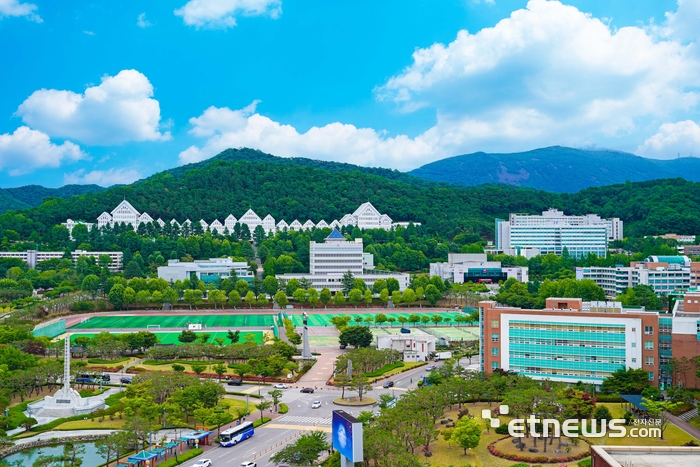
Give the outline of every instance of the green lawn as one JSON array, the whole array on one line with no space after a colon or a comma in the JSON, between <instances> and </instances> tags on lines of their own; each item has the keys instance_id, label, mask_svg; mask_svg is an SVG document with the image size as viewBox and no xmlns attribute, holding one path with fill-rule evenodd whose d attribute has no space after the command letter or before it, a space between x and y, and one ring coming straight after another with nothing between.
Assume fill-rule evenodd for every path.
<instances>
[{"instance_id":1,"label":"green lawn","mask_svg":"<svg viewBox=\"0 0 700 467\"><path fill-rule=\"evenodd\" d=\"M145 328L149 325L158 325L162 328L185 328L188 323L201 323L205 329L209 327L228 327L232 328L247 327L269 327L273 325L273 315L251 315L239 313L224 315L203 315L193 316L182 314L167 316L156 315L150 316L129 315L109 316L95 316L88 319L71 327L72 330L80 329L111 328Z\"/></svg>"}]
</instances>

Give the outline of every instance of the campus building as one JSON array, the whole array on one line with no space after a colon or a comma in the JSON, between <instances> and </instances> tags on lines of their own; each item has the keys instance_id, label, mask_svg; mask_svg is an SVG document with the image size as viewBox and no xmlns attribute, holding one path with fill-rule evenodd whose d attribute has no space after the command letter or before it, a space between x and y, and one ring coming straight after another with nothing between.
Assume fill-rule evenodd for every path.
<instances>
[{"instance_id":1,"label":"campus building","mask_svg":"<svg viewBox=\"0 0 700 467\"><path fill-rule=\"evenodd\" d=\"M398 334L376 335L376 348L379 350L389 349L401 352L404 362L420 362L427 361L436 348L437 337L412 327L410 334Z\"/></svg>"},{"instance_id":2,"label":"campus building","mask_svg":"<svg viewBox=\"0 0 700 467\"><path fill-rule=\"evenodd\" d=\"M66 253L62 251L51 251L26 250L17 252L0 252L0 258L17 258L25 262L30 268L34 269L39 262L54 259L63 259ZM122 270L123 266L123 253L111 251L92 251L76 250L71 253L71 260L75 265L79 257L83 256L92 257L97 262L101 256L105 255L109 256L111 261L107 268L113 272Z\"/></svg>"},{"instance_id":3,"label":"campus building","mask_svg":"<svg viewBox=\"0 0 700 467\"><path fill-rule=\"evenodd\" d=\"M650 384L657 385L659 381L659 313L624 309L617 302L583 302L579 299L563 298L548 298L544 310L531 310L502 306L492 301L479 302L480 320L480 358L481 370L489 373L498 368L519 373L534 379L547 379L572 383L580 381L599 385L616 370L622 367L637 369L642 368L647 371Z\"/></svg>"},{"instance_id":4,"label":"campus building","mask_svg":"<svg viewBox=\"0 0 700 467\"><path fill-rule=\"evenodd\" d=\"M208 260L197 260L193 262L182 262L178 260L169 260L167 266L158 267L158 277L172 283L178 280L191 279L195 277L207 284L230 278L234 272L237 280L242 279L251 283L255 275L248 270L248 262L235 262L230 258L212 258Z\"/></svg>"},{"instance_id":5,"label":"campus building","mask_svg":"<svg viewBox=\"0 0 700 467\"><path fill-rule=\"evenodd\" d=\"M251 209L247 210L238 220L231 214L222 222L215 218L210 224L201 218L198 222L203 231L216 232L220 234L233 231L236 224L246 225L251 233L261 225L267 234L285 230L310 230L314 228L339 228L347 226L355 226L361 229L380 229L389 230L398 226L407 226L409 221L395 222L387 215L380 213L369 201L361 205L351 214L347 214L339 220L334 220L329 223L322 219L316 225L311 219L303 223L296 219L289 224L284 220L277 221L268 213L263 219ZM97 219L97 227L113 226L120 223L131 225L136 231L140 224L155 222L162 226L167 223L161 219L154 220L148 213L141 213L137 210L128 201L124 200L114 209L109 213L104 211ZM74 226L83 223L88 226L89 231L93 225L69 219L63 224L71 233ZM180 227L193 224L188 218L181 224L173 219L168 223Z\"/></svg>"},{"instance_id":6,"label":"campus building","mask_svg":"<svg viewBox=\"0 0 700 467\"><path fill-rule=\"evenodd\" d=\"M310 274L286 274L276 275L277 278L287 281L294 279L300 280L304 278L311 282L313 288L320 290L325 287L334 292L342 290L342 276L349 271L355 277L363 280L368 288L372 288L376 280L393 278L397 280L401 291L409 287L410 275L406 274L378 271L365 267L365 265L373 265L373 255L363 252L363 243L362 238L351 240L346 239L341 233L334 229L323 243L310 242Z\"/></svg>"},{"instance_id":7,"label":"campus building","mask_svg":"<svg viewBox=\"0 0 700 467\"><path fill-rule=\"evenodd\" d=\"M500 262L494 261L488 261L486 253L471 254L449 253L447 263L430 263L430 276L437 275L443 279L447 279L454 283L477 282L497 283L502 280L504 281L512 277L521 282L528 283L528 268L515 266L507 267L502 267Z\"/></svg>"},{"instance_id":8,"label":"campus building","mask_svg":"<svg viewBox=\"0 0 700 467\"><path fill-rule=\"evenodd\" d=\"M560 256L566 249L572 257L584 257L591 253L601 256L605 256L607 252L607 245L609 241L617 240L623 238L623 221L618 218L608 219L601 219L598 215L590 214L583 216L565 216L563 212L555 209L550 209L543 212L541 216L524 214L510 214L509 220L496 219L496 234L495 251L517 251L521 249L538 249L542 255L552 253Z\"/></svg>"},{"instance_id":9,"label":"campus building","mask_svg":"<svg viewBox=\"0 0 700 467\"><path fill-rule=\"evenodd\" d=\"M650 256L642 262L632 262L629 267L576 267L576 279L591 279L603 289L608 297L615 297L630 288L640 285L650 285L657 295L687 290L691 287L696 287L700 273L700 263L693 262L686 256Z\"/></svg>"}]
</instances>

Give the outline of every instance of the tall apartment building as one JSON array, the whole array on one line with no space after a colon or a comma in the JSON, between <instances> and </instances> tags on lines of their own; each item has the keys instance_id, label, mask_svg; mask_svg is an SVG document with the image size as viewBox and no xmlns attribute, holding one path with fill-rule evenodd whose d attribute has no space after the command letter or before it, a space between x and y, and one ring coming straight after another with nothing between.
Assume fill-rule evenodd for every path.
<instances>
[{"instance_id":1,"label":"tall apartment building","mask_svg":"<svg viewBox=\"0 0 700 467\"><path fill-rule=\"evenodd\" d=\"M393 278L397 280L401 291L405 290L409 286L410 274L405 274L370 270L373 266L373 255L363 252L363 243L361 238L349 241L341 233L334 229L323 243L310 242L310 274L297 273L276 275L277 278L288 281L292 279L299 280L303 278L309 281L315 289L329 288L333 292L342 290L342 278L345 273L351 272L355 278L363 279L368 288L371 288L376 280Z\"/></svg>"},{"instance_id":2,"label":"tall apartment building","mask_svg":"<svg viewBox=\"0 0 700 467\"><path fill-rule=\"evenodd\" d=\"M553 253L560 256L565 248L571 256L582 257L592 253L602 257L606 255L608 242L623 238L623 221L618 218L608 219L601 219L598 215L590 214L583 216L565 216L563 212L555 209L543 210L542 216L511 213L508 221L501 219L496 219L496 235L495 250L504 251L526 249L539 249L541 254Z\"/></svg>"},{"instance_id":3,"label":"tall apartment building","mask_svg":"<svg viewBox=\"0 0 700 467\"><path fill-rule=\"evenodd\" d=\"M650 285L657 294L667 294L686 290L697 285L700 274L700 263L691 262L687 256L650 256L642 262L634 262L628 267L576 267L576 279L590 279L603 288L607 297L614 297L622 293L627 289L639 285Z\"/></svg>"},{"instance_id":4,"label":"tall apartment building","mask_svg":"<svg viewBox=\"0 0 700 467\"><path fill-rule=\"evenodd\" d=\"M480 318L480 362L482 371L489 373L498 368L509 370L537 379L547 379L572 383L580 381L601 385L603 380L621 367L642 368L647 371L650 383L655 385L659 384L659 313L625 310L616 302L583 302L579 299L561 298L551 298L546 301L546 308L542 310L531 310L500 306L492 301L479 302Z\"/></svg>"}]
</instances>

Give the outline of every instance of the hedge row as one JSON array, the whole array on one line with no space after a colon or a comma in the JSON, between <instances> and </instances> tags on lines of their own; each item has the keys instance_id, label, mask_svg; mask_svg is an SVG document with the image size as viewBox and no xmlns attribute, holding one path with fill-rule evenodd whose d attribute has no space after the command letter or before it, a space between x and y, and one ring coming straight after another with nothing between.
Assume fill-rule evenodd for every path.
<instances>
[{"instance_id":1,"label":"hedge row","mask_svg":"<svg viewBox=\"0 0 700 467\"><path fill-rule=\"evenodd\" d=\"M289 408L287 404L281 403L279 406L278 413L282 414L286 414L289 410Z\"/></svg>"},{"instance_id":2,"label":"hedge row","mask_svg":"<svg viewBox=\"0 0 700 467\"><path fill-rule=\"evenodd\" d=\"M157 465L160 467L174 467L202 454L203 450L200 448L194 448L182 454L177 456L177 459L173 458L159 464Z\"/></svg>"},{"instance_id":3,"label":"hedge row","mask_svg":"<svg viewBox=\"0 0 700 467\"><path fill-rule=\"evenodd\" d=\"M263 418L255 420L253 423L254 428L256 428L272 420L270 419L272 418L264 417Z\"/></svg>"},{"instance_id":4,"label":"hedge row","mask_svg":"<svg viewBox=\"0 0 700 467\"><path fill-rule=\"evenodd\" d=\"M181 360L169 360L165 361L159 360L146 360L140 364L147 365L152 365L156 366L165 365L179 364L184 365L210 365L223 364L226 362L223 360L195 361Z\"/></svg>"}]
</instances>

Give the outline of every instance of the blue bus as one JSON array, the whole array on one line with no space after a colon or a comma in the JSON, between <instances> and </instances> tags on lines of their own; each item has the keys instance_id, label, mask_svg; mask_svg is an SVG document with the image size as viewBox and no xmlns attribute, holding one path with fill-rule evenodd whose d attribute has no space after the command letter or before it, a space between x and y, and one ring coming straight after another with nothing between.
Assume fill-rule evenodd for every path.
<instances>
[{"instance_id":1,"label":"blue bus","mask_svg":"<svg viewBox=\"0 0 700 467\"><path fill-rule=\"evenodd\" d=\"M253 436L254 434L254 427L252 422L246 422L242 424L221 432L219 438L220 446L225 447L234 446L240 442Z\"/></svg>"}]
</instances>

